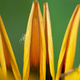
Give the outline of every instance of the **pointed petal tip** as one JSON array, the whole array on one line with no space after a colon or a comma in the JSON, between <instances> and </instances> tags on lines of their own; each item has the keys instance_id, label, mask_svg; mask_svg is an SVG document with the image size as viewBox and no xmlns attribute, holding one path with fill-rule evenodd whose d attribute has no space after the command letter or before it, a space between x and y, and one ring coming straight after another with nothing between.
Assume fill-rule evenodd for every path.
<instances>
[{"instance_id":1,"label":"pointed petal tip","mask_svg":"<svg viewBox=\"0 0 80 80\"><path fill-rule=\"evenodd\" d=\"M47 7L48 7L48 2L44 3L44 6Z\"/></svg>"},{"instance_id":2,"label":"pointed petal tip","mask_svg":"<svg viewBox=\"0 0 80 80\"><path fill-rule=\"evenodd\" d=\"M80 4L79 4L76 6L80 8Z\"/></svg>"},{"instance_id":3,"label":"pointed petal tip","mask_svg":"<svg viewBox=\"0 0 80 80\"><path fill-rule=\"evenodd\" d=\"M38 4L40 2L36 1L33 1L34 4Z\"/></svg>"},{"instance_id":4,"label":"pointed petal tip","mask_svg":"<svg viewBox=\"0 0 80 80\"><path fill-rule=\"evenodd\" d=\"M38 1L33 1L33 3L32 4L36 7L38 7L39 3Z\"/></svg>"},{"instance_id":5,"label":"pointed petal tip","mask_svg":"<svg viewBox=\"0 0 80 80\"><path fill-rule=\"evenodd\" d=\"M45 2L44 5L48 5L48 2Z\"/></svg>"}]
</instances>

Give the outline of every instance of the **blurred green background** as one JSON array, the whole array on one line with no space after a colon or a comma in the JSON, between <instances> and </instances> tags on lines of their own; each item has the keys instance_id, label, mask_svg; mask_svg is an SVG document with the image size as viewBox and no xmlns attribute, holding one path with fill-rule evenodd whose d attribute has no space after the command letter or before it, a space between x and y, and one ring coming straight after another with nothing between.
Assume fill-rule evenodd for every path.
<instances>
[{"instance_id":1,"label":"blurred green background","mask_svg":"<svg viewBox=\"0 0 80 80\"><path fill-rule=\"evenodd\" d=\"M23 65L23 50L24 46L23 44L21 45L19 41L22 37L23 34L25 34L27 26L27 23L31 8L33 0L0 0L0 14L2 18L7 32L13 49L18 65L21 75L22 75ZM74 10L78 3L79 4L80 4L80 0L38 0L39 2L42 13L43 13L43 3L48 2L50 14L51 19L52 31L53 42L54 48L54 56L55 74L57 70L57 67L58 59L62 43L65 32L69 21ZM80 62L80 27L79 29L77 42L76 53L74 63L74 68L78 67L78 66Z\"/></svg>"}]
</instances>

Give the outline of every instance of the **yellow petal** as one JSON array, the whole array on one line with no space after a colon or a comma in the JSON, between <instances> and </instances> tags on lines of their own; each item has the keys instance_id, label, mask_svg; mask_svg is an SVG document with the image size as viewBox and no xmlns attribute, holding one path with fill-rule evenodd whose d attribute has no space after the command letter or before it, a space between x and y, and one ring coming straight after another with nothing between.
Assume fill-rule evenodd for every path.
<instances>
[{"instance_id":1,"label":"yellow petal","mask_svg":"<svg viewBox=\"0 0 80 80\"><path fill-rule=\"evenodd\" d=\"M13 73L16 80L20 80L21 78L18 68L14 54L9 40L6 30L2 21L1 16L0 17L0 56L1 54L0 59L1 67L2 69L5 73L8 72L7 68L11 67Z\"/></svg>"},{"instance_id":2,"label":"yellow petal","mask_svg":"<svg viewBox=\"0 0 80 80\"><path fill-rule=\"evenodd\" d=\"M62 76L61 80L80 80L80 64L79 67L76 69L71 70Z\"/></svg>"},{"instance_id":3,"label":"yellow petal","mask_svg":"<svg viewBox=\"0 0 80 80\"><path fill-rule=\"evenodd\" d=\"M0 66L0 80L6 80L6 76L5 75Z\"/></svg>"},{"instance_id":4,"label":"yellow petal","mask_svg":"<svg viewBox=\"0 0 80 80\"><path fill-rule=\"evenodd\" d=\"M7 75L6 65L5 60L3 49L1 36L1 31L0 33L0 61L2 70L5 76Z\"/></svg>"},{"instance_id":5,"label":"yellow petal","mask_svg":"<svg viewBox=\"0 0 80 80\"><path fill-rule=\"evenodd\" d=\"M74 70L73 72L65 77L63 78L66 80L80 80L80 72L79 74L78 70Z\"/></svg>"},{"instance_id":6,"label":"yellow petal","mask_svg":"<svg viewBox=\"0 0 80 80\"><path fill-rule=\"evenodd\" d=\"M55 74L54 67L54 58L53 45L52 36L51 27L50 18L48 6L48 3L45 3L44 6L43 14L44 22L44 28L45 32L46 44L46 53L47 57L46 55L47 63L48 64L49 64L50 73L53 80L54 80L55 76L54 78Z\"/></svg>"},{"instance_id":7,"label":"yellow petal","mask_svg":"<svg viewBox=\"0 0 80 80\"><path fill-rule=\"evenodd\" d=\"M12 72L9 70L7 71L7 75L6 77L1 67L0 68L0 80L15 80L15 79Z\"/></svg>"},{"instance_id":8,"label":"yellow petal","mask_svg":"<svg viewBox=\"0 0 80 80\"><path fill-rule=\"evenodd\" d=\"M58 63L57 71L56 80L59 80L59 75L60 77L61 72L65 73L72 69L74 60L76 45L76 43L78 30L80 17L80 5L78 5L75 10L71 18L66 31L63 41L60 53Z\"/></svg>"},{"instance_id":9,"label":"yellow petal","mask_svg":"<svg viewBox=\"0 0 80 80\"><path fill-rule=\"evenodd\" d=\"M31 34L32 22L32 18L34 9L34 5L33 3L31 10L28 22L27 27L25 39L24 48L24 56L23 69L23 80L28 80L29 76L29 73L30 69L29 71L30 67L30 63L29 60L30 62L29 57L30 53L29 55L30 51L30 47L31 39Z\"/></svg>"},{"instance_id":10,"label":"yellow petal","mask_svg":"<svg viewBox=\"0 0 80 80\"><path fill-rule=\"evenodd\" d=\"M41 39L41 50L40 55L41 53L40 58L40 80L46 80L46 46L45 39L44 26L43 19L41 14L40 7L38 7L39 11L39 15L40 23L40 27ZM38 4L38 6L39 6L39 5Z\"/></svg>"},{"instance_id":11,"label":"yellow petal","mask_svg":"<svg viewBox=\"0 0 80 80\"><path fill-rule=\"evenodd\" d=\"M79 74L80 72L80 64L78 68Z\"/></svg>"},{"instance_id":12,"label":"yellow petal","mask_svg":"<svg viewBox=\"0 0 80 80\"><path fill-rule=\"evenodd\" d=\"M24 49L24 55L23 70L23 80L28 80L29 79L30 67L34 66L35 67L40 64L40 72L39 70L40 76L40 80L45 80L46 70L46 51L45 42L45 38L43 26L43 21L39 5L38 1L34 1L32 5L32 6L28 22L27 27L25 38Z\"/></svg>"}]
</instances>

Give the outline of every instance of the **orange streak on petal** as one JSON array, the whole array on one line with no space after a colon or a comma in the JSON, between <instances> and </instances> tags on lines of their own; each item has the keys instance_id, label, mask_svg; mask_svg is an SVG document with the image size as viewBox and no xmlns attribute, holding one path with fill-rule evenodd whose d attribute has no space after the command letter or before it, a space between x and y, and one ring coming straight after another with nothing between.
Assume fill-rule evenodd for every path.
<instances>
[{"instance_id":1,"label":"orange streak on petal","mask_svg":"<svg viewBox=\"0 0 80 80\"><path fill-rule=\"evenodd\" d=\"M40 33L39 28L40 26L39 21L38 17L39 19L38 14L38 4L39 3L35 2L34 12L33 16L32 27L32 32L31 41L30 54L30 64L36 67L37 66L39 61L40 47Z\"/></svg>"},{"instance_id":2,"label":"orange streak on petal","mask_svg":"<svg viewBox=\"0 0 80 80\"><path fill-rule=\"evenodd\" d=\"M8 68L10 65L9 57L7 56L10 56L6 53L9 53L8 48L7 50L6 44L3 38L2 36L2 41L4 53L6 65Z\"/></svg>"}]
</instances>

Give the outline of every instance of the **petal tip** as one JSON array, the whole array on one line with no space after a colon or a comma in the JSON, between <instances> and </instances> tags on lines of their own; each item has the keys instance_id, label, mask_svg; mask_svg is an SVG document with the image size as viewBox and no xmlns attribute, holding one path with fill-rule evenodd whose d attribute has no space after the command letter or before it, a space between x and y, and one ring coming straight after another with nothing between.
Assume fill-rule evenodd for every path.
<instances>
[{"instance_id":1,"label":"petal tip","mask_svg":"<svg viewBox=\"0 0 80 80\"><path fill-rule=\"evenodd\" d=\"M44 6L47 7L48 7L48 2L44 3Z\"/></svg>"},{"instance_id":2,"label":"petal tip","mask_svg":"<svg viewBox=\"0 0 80 80\"><path fill-rule=\"evenodd\" d=\"M33 1L34 4L38 4L38 1Z\"/></svg>"},{"instance_id":3,"label":"petal tip","mask_svg":"<svg viewBox=\"0 0 80 80\"><path fill-rule=\"evenodd\" d=\"M80 4L77 4L76 8L77 6L78 10L80 8Z\"/></svg>"},{"instance_id":4,"label":"petal tip","mask_svg":"<svg viewBox=\"0 0 80 80\"><path fill-rule=\"evenodd\" d=\"M80 4L76 5L80 8Z\"/></svg>"},{"instance_id":5,"label":"petal tip","mask_svg":"<svg viewBox=\"0 0 80 80\"><path fill-rule=\"evenodd\" d=\"M39 3L38 1L33 1L33 5L36 7L38 7Z\"/></svg>"}]
</instances>

